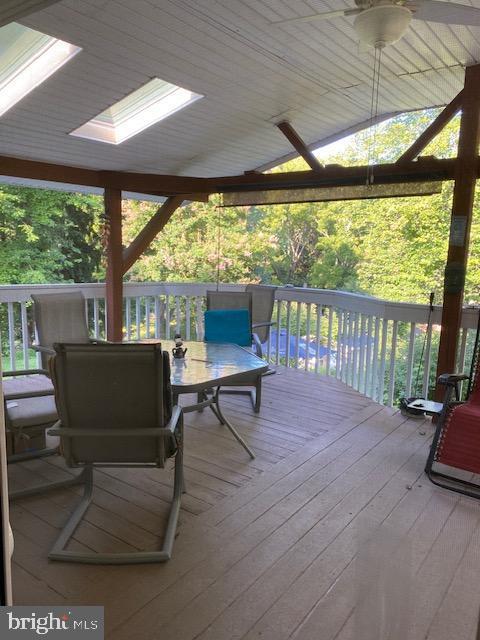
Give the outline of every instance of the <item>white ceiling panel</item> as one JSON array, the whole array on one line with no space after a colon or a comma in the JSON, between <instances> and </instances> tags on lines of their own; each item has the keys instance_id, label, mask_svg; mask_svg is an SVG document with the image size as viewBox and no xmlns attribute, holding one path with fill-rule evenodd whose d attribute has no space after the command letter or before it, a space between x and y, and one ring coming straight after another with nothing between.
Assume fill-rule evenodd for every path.
<instances>
[{"instance_id":1,"label":"white ceiling panel","mask_svg":"<svg viewBox=\"0 0 480 640\"><path fill-rule=\"evenodd\" d=\"M352 6L354 1L330 0L188 0L62 0L20 20L25 25L82 47L81 53L0 118L0 154L100 169L158 172L205 176L236 174L266 164L291 152L291 146L272 123L279 115L288 118L307 143L328 138L369 119L373 51L361 52L351 18L273 26L272 21ZM450 101L463 86L464 66L480 62L480 28L452 27L415 20L402 40L384 50L379 105L381 114L441 105ZM118 146L75 138L67 134L155 77L159 78L206 96L200 100ZM480 8L480 0L470 3Z\"/></svg>"}]
</instances>

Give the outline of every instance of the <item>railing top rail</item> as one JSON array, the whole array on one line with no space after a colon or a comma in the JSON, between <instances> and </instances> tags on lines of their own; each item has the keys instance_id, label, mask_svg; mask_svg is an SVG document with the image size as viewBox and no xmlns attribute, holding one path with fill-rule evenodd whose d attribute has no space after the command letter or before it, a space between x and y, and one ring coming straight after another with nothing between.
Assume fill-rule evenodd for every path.
<instances>
[{"instance_id":1,"label":"railing top rail","mask_svg":"<svg viewBox=\"0 0 480 640\"><path fill-rule=\"evenodd\" d=\"M427 323L429 306L422 304L388 301L362 294L333 290L285 286L276 288L276 300L298 302L338 308L347 311L352 311L366 315L404 322ZM105 283L60 283L60 284L10 285L0 285L0 303L11 302L27 302L34 291L50 292L76 290L81 290L87 298L105 298ZM154 296L159 295L204 296L206 291L217 287L216 283L180 282L126 282L124 286L124 297ZM476 328L479 308L470 306L463 309L461 325L465 328ZM442 306L435 305L432 315L432 322L436 325L440 325ZM223 290L243 290L246 284L232 284L222 283L218 286Z\"/></svg>"}]
</instances>

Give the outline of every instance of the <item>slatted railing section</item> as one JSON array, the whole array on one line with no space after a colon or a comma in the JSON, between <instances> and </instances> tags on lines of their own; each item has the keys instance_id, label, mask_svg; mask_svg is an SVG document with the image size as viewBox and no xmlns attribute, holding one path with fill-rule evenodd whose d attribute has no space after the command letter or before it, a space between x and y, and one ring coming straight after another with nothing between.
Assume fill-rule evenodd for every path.
<instances>
[{"instance_id":1,"label":"slatted railing section","mask_svg":"<svg viewBox=\"0 0 480 640\"><path fill-rule=\"evenodd\" d=\"M273 319L276 323L264 348L265 358L275 364L336 378L352 388L383 404L394 405L400 395L425 395L434 382L441 313L441 308L435 307L430 325L427 324L429 306L389 302L355 294L335 291L289 287L277 288ZM202 340L206 290L216 288L212 283L126 283L124 289L124 334L126 340L157 339L172 339L175 333L180 333L185 340ZM103 284L0 286L0 335L4 369L12 370L33 368L39 364L37 356L30 346L35 331L30 294L36 292L52 293L58 291L81 290L86 298L86 312L92 335L99 338L105 338L105 289ZM478 313L477 309L464 309L457 370L468 370L471 358ZM222 285L222 289L243 290L244 285Z\"/></svg>"}]
</instances>

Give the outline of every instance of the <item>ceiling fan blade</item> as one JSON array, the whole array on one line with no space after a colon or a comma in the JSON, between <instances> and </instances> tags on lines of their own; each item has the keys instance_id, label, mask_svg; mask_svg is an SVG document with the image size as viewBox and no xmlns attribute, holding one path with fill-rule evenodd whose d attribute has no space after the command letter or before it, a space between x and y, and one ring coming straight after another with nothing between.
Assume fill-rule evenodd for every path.
<instances>
[{"instance_id":1,"label":"ceiling fan blade","mask_svg":"<svg viewBox=\"0 0 480 640\"><path fill-rule=\"evenodd\" d=\"M341 16L356 15L364 10L359 8L357 9L344 9L321 13L308 16L293 18L285 20L275 21L271 22L271 24L278 25L293 23L311 22L319 20L329 19Z\"/></svg>"},{"instance_id":2,"label":"ceiling fan blade","mask_svg":"<svg viewBox=\"0 0 480 640\"><path fill-rule=\"evenodd\" d=\"M413 2L408 2L404 5L413 11L413 18L428 21L453 25L480 26L480 9L469 6L451 2L435 0L413 0Z\"/></svg>"}]
</instances>

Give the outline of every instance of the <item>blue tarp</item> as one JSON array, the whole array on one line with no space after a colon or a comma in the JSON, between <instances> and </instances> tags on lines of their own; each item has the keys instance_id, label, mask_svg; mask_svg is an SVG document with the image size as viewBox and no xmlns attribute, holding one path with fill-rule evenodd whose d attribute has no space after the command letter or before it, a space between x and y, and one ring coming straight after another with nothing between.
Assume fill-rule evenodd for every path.
<instances>
[{"instance_id":1,"label":"blue tarp","mask_svg":"<svg viewBox=\"0 0 480 640\"><path fill-rule=\"evenodd\" d=\"M305 360L308 354L309 359L315 359L317 352L317 345L314 340L310 340L308 345L304 337L300 337L298 343L298 357ZM287 333L286 329L281 329L279 339L279 353L280 357L286 357L287 353ZM297 336L290 334L288 344L288 354L290 358L295 358L297 353ZM275 356L277 348L277 330L271 329L271 343L270 354ZM318 351L319 358L322 358L329 354L329 349L320 344ZM267 353L267 344L264 344L264 352ZM331 356L335 353L332 349L330 351Z\"/></svg>"}]
</instances>

